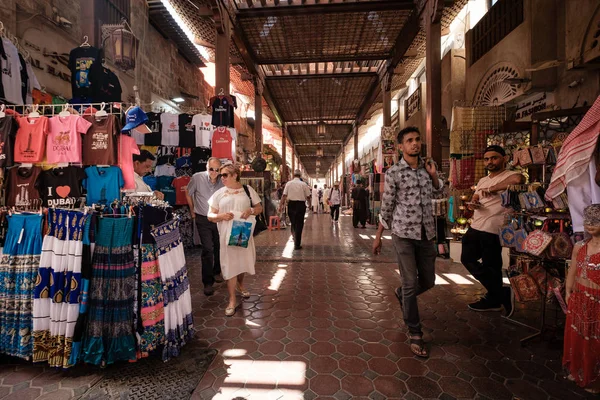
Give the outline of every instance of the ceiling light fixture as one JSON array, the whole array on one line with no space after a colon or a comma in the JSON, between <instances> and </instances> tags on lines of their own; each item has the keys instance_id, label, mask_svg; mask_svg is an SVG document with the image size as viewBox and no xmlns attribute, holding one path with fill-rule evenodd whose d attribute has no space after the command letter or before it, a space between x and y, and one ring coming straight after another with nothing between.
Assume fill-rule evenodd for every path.
<instances>
[{"instance_id":1,"label":"ceiling light fixture","mask_svg":"<svg viewBox=\"0 0 600 400\"><path fill-rule=\"evenodd\" d=\"M319 121L317 125L317 134L319 138L324 138L326 133L326 129L327 127L324 121Z\"/></svg>"},{"instance_id":2,"label":"ceiling light fixture","mask_svg":"<svg viewBox=\"0 0 600 400\"><path fill-rule=\"evenodd\" d=\"M323 149L322 147L318 147L316 153L316 154L318 157L322 157L323 155Z\"/></svg>"}]
</instances>

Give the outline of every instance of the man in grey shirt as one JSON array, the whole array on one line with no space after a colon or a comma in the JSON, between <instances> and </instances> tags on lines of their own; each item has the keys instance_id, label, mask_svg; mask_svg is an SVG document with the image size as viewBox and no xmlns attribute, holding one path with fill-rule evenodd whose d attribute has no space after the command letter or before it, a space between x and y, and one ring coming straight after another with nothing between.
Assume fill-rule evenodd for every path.
<instances>
[{"instance_id":1,"label":"man in grey shirt","mask_svg":"<svg viewBox=\"0 0 600 400\"><path fill-rule=\"evenodd\" d=\"M220 255L219 233L216 224L208 220L207 215L209 210L208 201L213 194L224 186L219 176L219 171L221 164L219 159L212 157L208 160L207 166L208 170L194 174L187 188L186 196L192 217L197 227L202 246L201 263L202 261L202 279L204 287L204 295L209 296L214 295L214 290L213 286L215 281L222 282L221 274Z\"/></svg>"}]
</instances>

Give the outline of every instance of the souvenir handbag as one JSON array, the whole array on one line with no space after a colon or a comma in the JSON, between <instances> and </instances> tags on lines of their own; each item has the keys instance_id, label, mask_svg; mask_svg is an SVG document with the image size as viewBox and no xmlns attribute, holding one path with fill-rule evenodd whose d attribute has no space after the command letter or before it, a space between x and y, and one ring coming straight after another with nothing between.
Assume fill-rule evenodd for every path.
<instances>
[{"instance_id":1,"label":"souvenir handbag","mask_svg":"<svg viewBox=\"0 0 600 400\"><path fill-rule=\"evenodd\" d=\"M551 290L548 290L548 286L551 277L548 273L542 266L538 264L534 267L530 269L528 273L533 279L536 283L540 294L545 296L546 300L552 299L553 294Z\"/></svg>"},{"instance_id":2,"label":"souvenir handbag","mask_svg":"<svg viewBox=\"0 0 600 400\"><path fill-rule=\"evenodd\" d=\"M512 162L513 166L520 166L519 154L519 150L514 150L512 154Z\"/></svg>"},{"instance_id":3,"label":"souvenir handbag","mask_svg":"<svg viewBox=\"0 0 600 400\"><path fill-rule=\"evenodd\" d=\"M520 228L515 231L515 250L518 252L525 252L523 245L528 235L527 231L521 226Z\"/></svg>"},{"instance_id":4,"label":"souvenir handbag","mask_svg":"<svg viewBox=\"0 0 600 400\"><path fill-rule=\"evenodd\" d=\"M543 209L545 205L541 197L537 192L538 191L529 191L531 192L527 192L526 196L527 202L527 209L530 210L534 211Z\"/></svg>"},{"instance_id":5,"label":"souvenir handbag","mask_svg":"<svg viewBox=\"0 0 600 400\"><path fill-rule=\"evenodd\" d=\"M552 234L553 238L552 242L549 249L549 253L550 257L557 259L569 259L572 255L573 248L573 244L571 240L569 235L564 230L564 220L560 220L560 231Z\"/></svg>"},{"instance_id":6,"label":"souvenir handbag","mask_svg":"<svg viewBox=\"0 0 600 400\"><path fill-rule=\"evenodd\" d=\"M499 234L501 246L504 247L515 248L515 223L512 219L509 223L501 227Z\"/></svg>"},{"instance_id":7,"label":"souvenir handbag","mask_svg":"<svg viewBox=\"0 0 600 400\"><path fill-rule=\"evenodd\" d=\"M547 227L547 223L546 221L541 229L535 230L529 234L523 243L523 250L528 253L540 257L552 242L552 235L546 231Z\"/></svg>"},{"instance_id":8,"label":"souvenir handbag","mask_svg":"<svg viewBox=\"0 0 600 400\"><path fill-rule=\"evenodd\" d=\"M523 149L518 152L519 156L519 165L523 167L530 166L533 162L531 154L528 148L524 148L526 149Z\"/></svg>"},{"instance_id":9,"label":"souvenir handbag","mask_svg":"<svg viewBox=\"0 0 600 400\"><path fill-rule=\"evenodd\" d=\"M529 149L533 163L538 165L545 164L546 162L546 157L544 153L544 149L542 147L538 146L533 146Z\"/></svg>"},{"instance_id":10,"label":"souvenir handbag","mask_svg":"<svg viewBox=\"0 0 600 400\"><path fill-rule=\"evenodd\" d=\"M539 289L533 277L526 273L524 273L519 275L509 278L510 282L515 294L516 299L520 302L524 302L535 301L540 299L540 294Z\"/></svg>"},{"instance_id":11,"label":"souvenir handbag","mask_svg":"<svg viewBox=\"0 0 600 400\"><path fill-rule=\"evenodd\" d=\"M555 164L557 160L556 156L556 152L553 146L549 145L543 148L545 156L546 161L547 162L545 163L550 165Z\"/></svg>"},{"instance_id":12,"label":"souvenir handbag","mask_svg":"<svg viewBox=\"0 0 600 400\"><path fill-rule=\"evenodd\" d=\"M510 196L510 191L507 189L501 193L501 202L503 207L505 208L509 208L511 207Z\"/></svg>"}]
</instances>

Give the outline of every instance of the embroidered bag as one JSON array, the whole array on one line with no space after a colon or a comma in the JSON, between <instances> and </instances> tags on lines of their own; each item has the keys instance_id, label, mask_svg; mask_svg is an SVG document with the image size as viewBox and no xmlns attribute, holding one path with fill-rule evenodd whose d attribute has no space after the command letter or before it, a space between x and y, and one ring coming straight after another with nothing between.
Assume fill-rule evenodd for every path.
<instances>
[{"instance_id":1,"label":"embroidered bag","mask_svg":"<svg viewBox=\"0 0 600 400\"><path fill-rule=\"evenodd\" d=\"M533 277L526 273L525 273L509 278L510 282L515 294L516 299L520 302L524 302L535 301L540 299L540 294L539 289Z\"/></svg>"},{"instance_id":2,"label":"embroidered bag","mask_svg":"<svg viewBox=\"0 0 600 400\"><path fill-rule=\"evenodd\" d=\"M538 146L533 146L529 149L533 163L538 165L545 164L546 160L546 157L544 153L544 149L542 147Z\"/></svg>"},{"instance_id":3,"label":"embroidered bag","mask_svg":"<svg viewBox=\"0 0 600 400\"><path fill-rule=\"evenodd\" d=\"M549 254L551 258L560 259L569 259L572 255L573 248L573 244L571 240L569 235L564 230L564 220L560 220L560 231L552 234L553 238L551 245L550 244Z\"/></svg>"},{"instance_id":4,"label":"embroidered bag","mask_svg":"<svg viewBox=\"0 0 600 400\"><path fill-rule=\"evenodd\" d=\"M535 230L529 234L523 243L523 247L524 251L535 256L541 256L551 243L552 241L552 236L546 231L547 227L547 220L541 229Z\"/></svg>"},{"instance_id":5,"label":"embroidered bag","mask_svg":"<svg viewBox=\"0 0 600 400\"><path fill-rule=\"evenodd\" d=\"M515 247L515 231L514 222L512 219L509 223L501 227L499 234L500 242L502 247L507 247L511 248Z\"/></svg>"},{"instance_id":6,"label":"embroidered bag","mask_svg":"<svg viewBox=\"0 0 600 400\"><path fill-rule=\"evenodd\" d=\"M523 167L530 166L533 162L531 154L528 148L523 149L518 151L519 159L519 165Z\"/></svg>"}]
</instances>

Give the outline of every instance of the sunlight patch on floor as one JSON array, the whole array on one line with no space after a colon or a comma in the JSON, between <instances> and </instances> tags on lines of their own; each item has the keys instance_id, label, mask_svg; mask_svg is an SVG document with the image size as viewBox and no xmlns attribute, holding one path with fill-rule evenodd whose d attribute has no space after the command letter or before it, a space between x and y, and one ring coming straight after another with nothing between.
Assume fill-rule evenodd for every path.
<instances>
[{"instance_id":1,"label":"sunlight patch on floor","mask_svg":"<svg viewBox=\"0 0 600 400\"><path fill-rule=\"evenodd\" d=\"M436 285L446 285L450 284L449 282L440 276L441 275L436 274L435 286Z\"/></svg>"},{"instance_id":2,"label":"sunlight patch on floor","mask_svg":"<svg viewBox=\"0 0 600 400\"><path fill-rule=\"evenodd\" d=\"M299 361L280 361L228 359L224 361L227 371L227 376L222 385L227 386L232 384L251 385L272 385L273 389L278 385L291 386L303 385L305 383L306 363Z\"/></svg>"},{"instance_id":3,"label":"sunlight patch on floor","mask_svg":"<svg viewBox=\"0 0 600 400\"><path fill-rule=\"evenodd\" d=\"M473 285L473 282L461 275L453 273L445 273L444 276L450 280L457 284L472 285Z\"/></svg>"},{"instance_id":4,"label":"sunlight patch on floor","mask_svg":"<svg viewBox=\"0 0 600 400\"><path fill-rule=\"evenodd\" d=\"M236 358L244 356L247 354L247 350L243 349L227 349L222 352L223 357L228 358Z\"/></svg>"},{"instance_id":5,"label":"sunlight patch on floor","mask_svg":"<svg viewBox=\"0 0 600 400\"><path fill-rule=\"evenodd\" d=\"M290 236L286 244L282 253L282 257L287 259L291 259L293 257L294 245L294 241L292 236L290 234Z\"/></svg>"},{"instance_id":6,"label":"sunlight patch on floor","mask_svg":"<svg viewBox=\"0 0 600 400\"><path fill-rule=\"evenodd\" d=\"M391 236L387 235L383 236L382 235L383 239L391 240L393 238Z\"/></svg>"},{"instance_id":7,"label":"sunlight patch on floor","mask_svg":"<svg viewBox=\"0 0 600 400\"><path fill-rule=\"evenodd\" d=\"M270 282L270 286L268 288L269 290L278 291L281 284L287 272L285 269L279 269L274 275L271 280Z\"/></svg>"},{"instance_id":8,"label":"sunlight patch on floor","mask_svg":"<svg viewBox=\"0 0 600 400\"><path fill-rule=\"evenodd\" d=\"M259 324L249 320L250 319L246 319L245 321L245 325L251 327L259 327L262 325L259 325Z\"/></svg>"}]
</instances>

